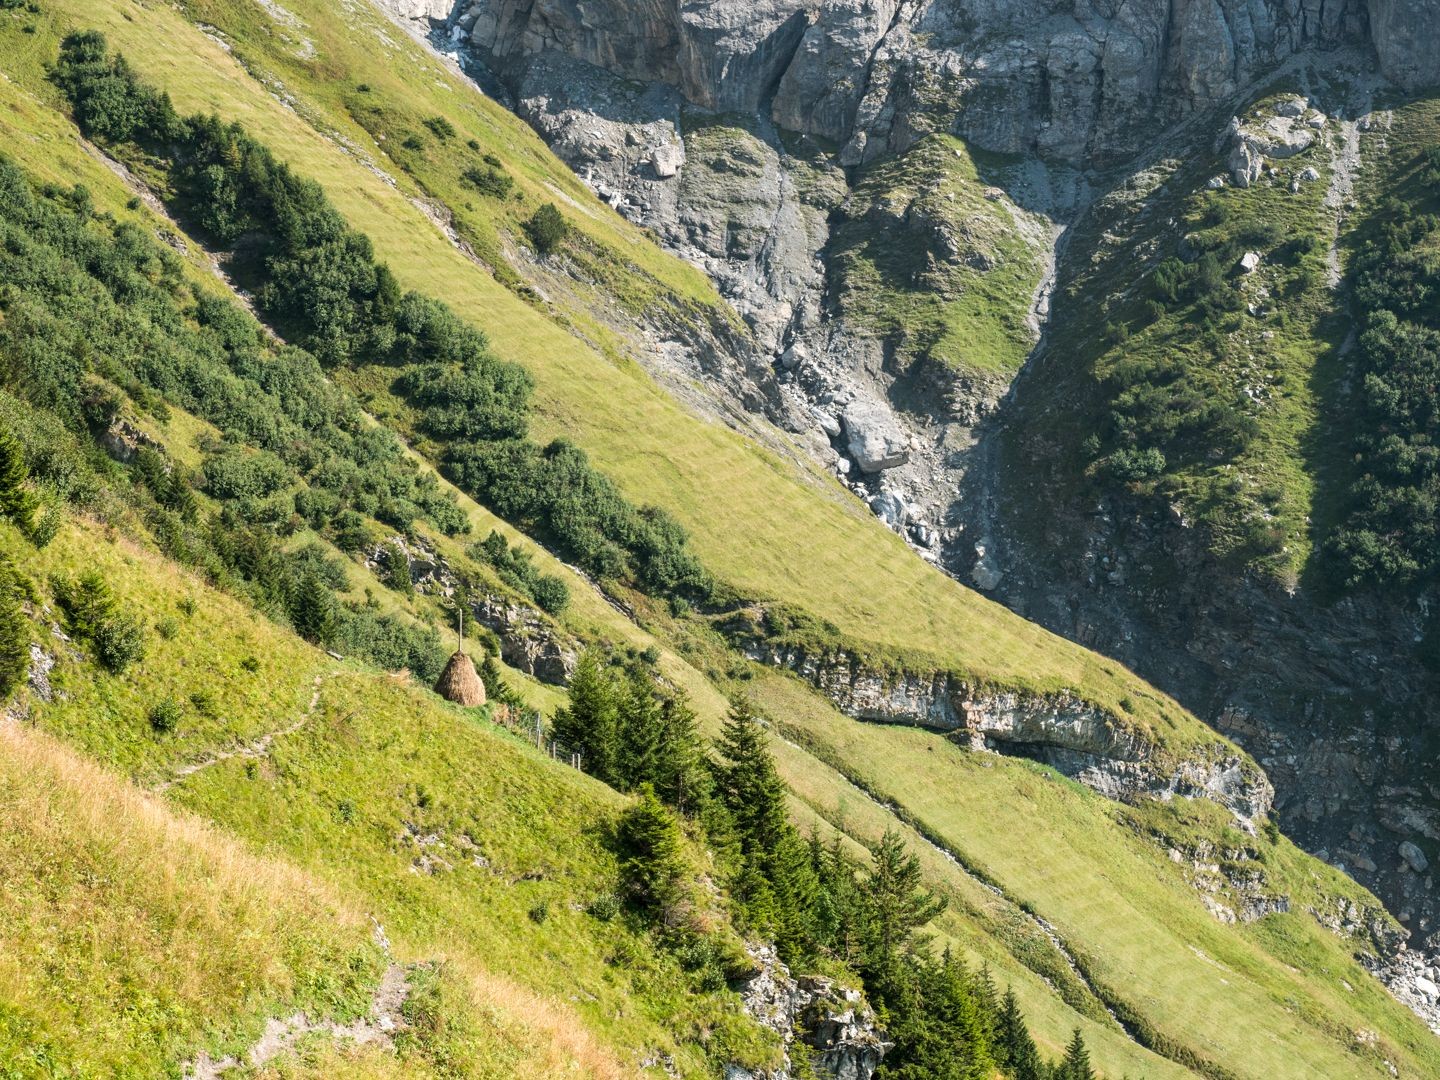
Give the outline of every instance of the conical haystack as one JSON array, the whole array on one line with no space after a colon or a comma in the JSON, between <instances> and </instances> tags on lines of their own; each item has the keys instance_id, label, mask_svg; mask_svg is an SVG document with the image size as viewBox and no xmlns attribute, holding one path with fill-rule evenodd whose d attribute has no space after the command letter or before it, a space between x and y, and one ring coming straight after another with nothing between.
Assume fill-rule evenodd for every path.
<instances>
[{"instance_id":1,"label":"conical haystack","mask_svg":"<svg viewBox=\"0 0 1440 1080\"><path fill-rule=\"evenodd\" d=\"M486 704L486 689L471 658L465 652L457 650L450 658L435 685L435 691L449 701L468 707L474 707Z\"/></svg>"}]
</instances>

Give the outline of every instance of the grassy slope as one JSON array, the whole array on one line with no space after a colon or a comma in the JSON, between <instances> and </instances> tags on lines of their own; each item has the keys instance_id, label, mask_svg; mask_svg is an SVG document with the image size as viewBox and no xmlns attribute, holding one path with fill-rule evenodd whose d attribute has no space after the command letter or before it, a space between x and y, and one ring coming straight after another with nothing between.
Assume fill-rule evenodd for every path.
<instances>
[{"instance_id":1,"label":"grassy slope","mask_svg":"<svg viewBox=\"0 0 1440 1080\"><path fill-rule=\"evenodd\" d=\"M246 76L233 57L166 7L139 7L129 0L91 4L56 0L38 20L58 29L79 24L103 28L146 76L168 88L180 109L217 109L260 132L277 153L308 175L326 178L326 190L353 223L370 234L403 283L441 296L487 331L500 354L526 363L538 376L539 435L566 434L581 443L632 496L664 505L685 523L706 563L747 595L789 601L835 623L849 639L920 666L945 666L986 681L1048 689L1072 686L1113 709L1126 696L1140 703L1134 722L1151 725L1159 739L1178 746L1214 740L1208 731L1120 667L1029 624L915 559L903 542L829 481L805 474L725 428L691 417L632 365L615 366L476 267L405 197L413 184L400 174L393 188L329 137ZM322 0L293 5L316 31L321 60L293 61L283 74L309 101L315 83L374 77L376 90L398 80L416 115L432 110L451 116L462 138L474 134L528 161L546 162L557 186L565 171L517 120L469 89L385 23L396 50L386 66L373 63L374 27L381 18L361 6L342 18ZM46 34L17 35L16 79L41 94ZM322 121L379 162L383 152L355 122L328 109ZM214 0L203 9L219 23L233 8L242 28L257 17L251 6ZM609 213L592 201L582 221Z\"/></svg>"},{"instance_id":2,"label":"grassy slope","mask_svg":"<svg viewBox=\"0 0 1440 1080\"><path fill-rule=\"evenodd\" d=\"M350 767L343 761L316 761L316 775L325 779L323 785L308 794L293 787L284 789L283 799L267 793L263 814L249 804L250 794L240 797L236 793L248 793L254 783L239 762L212 770L176 790L176 797L194 801L225 821L228 814L236 827L261 840L277 844L319 868L330 866L329 853L345 848L331 846L335 837L316 804L332 809L337 791L366 779L371 765L379 768L387 763L371 757L359 776L347 775ZM162 758L176 759L169 746L148 747L135 737L136 714L133 710L144 695L111 688L94 689L94 716L88 718L76 710L69 711L65 720L56 719L57 726L106 754L126 755L137 775L156 775ZM28 163L48 164L53 175L70 179L81 176L101 190L109 183L112 200L116 189L113 180L96 164L76 154L70 132L40 109L29 106L13 85L0 85L0 89L14 107L0 119L19 140ZM789 780L805 795L808 806L824 808L826 816L842 821L858 836L873 836L889 817L867 802L838 774L817 763L815 759L797 749L781 745L781 757ZM946 931L995 963L1001 981L1016 981L1028 1009L1040 1024L1040 1037L1053 1046L1062 1040L1076 1016L1050 995L1039 981L1018 968L1012 959L997 950L996 941L984 933L985 924L967 919L947 923ZM959 846L968 850L973 843L1004 850L1005 837L1016 835L1016 823L1028 824L1024 802L1016 798L1013 785L1005 783L986 789L990 804L978 801L979 810L969 819ZM1087 1032L1098 1049L1097 1059L1113 1072L1130 1071L1161 1077L1178 1071L1127 1044L1116 1032L1107 1036L1096 1024L1086 1022ZM646 640L642 633L622 619L591 592L576 588L577 609L573 617L589 623L597 632L621 637L638 643ZM446 882L430 885L422 883L404 898L410 902L419 896L416 933L440 935L452 916ZM1022 891L1048 914L1059 914L1065 908L1052 909L1052 890L1062 894L1077 881L1098 892L1095 902L1102 909L1112 905L1115 891L1105 880L1081 876L1039 884L1021 878ZM670 674L690 689L708 720L713 723L722 705L717 690L696 670L669 653L662 662ZM789 692L802 694L795 708L803 715L805 708L820 718L816 730L841 739L855 732L872 738L871 731L824 712L824 706L792 683ZM204 739L222 744L233 739L250 724L258 725L259 712L246 707L230 718L234 726L204 734L182 728L181 740L190 739L189 747L198 753ZM1094 849L1106 849L1113 838L1099 810L1077 816L1074 826ZM895 748L911 737L905 732L894 745L890 740L897 733L886 731L882 741L866 746L867 760L882 760L896 754L897 772L912 763ZM932 871L951 891L977 896L975 887L945 865L943 859L926 855ZM305 675L320 672L325 662L316 656L309 666L298 665L289 690L291 703L305 696ZM276 784L296 784L296 778L310 775L311 757L301 756L305 769L293 768L275 779ZM1262 1006L1248 1019L1250 1032L1269 1025L1275 1005ZM1183 1009L1177 1009L1173 995L1167 994L1155 1006L1162 1022L1166 1017L1187 1015ZM1167 938L1166 955L1184 970L1186 948L1178 938ZM1383 1030L1409 1031L1406 1021L1382 1010L1377 1013ZM1160 892L1158 903L1194 904L1194 897ZM369 702L369 713L398 708L391 698L375 698ZM912 810L926 793L920 789L912 791L907 787L900 800ZM101 721L125 715L130 728L117 734ZM444 763L423 759L423 768L445 777ZM1072 813L1070 803L1044 807L1062 818ZM287 823L283 830L257 832L271 820ZM273 688L276 704L283 713L285 686ZM1067 933L1091 934L1085 923L1065 927ZM1341 1060L1330 1075L1347 1075L1348 1060ZM949 790L955 783L953 774L940 778L941 790ZM42 153L31 136L41 133L48 139ZM1223 993L1216 987L1222 973L1209 982L1209 996ZM996 859L997 873L1010 874L1009 864ZM1131 972L1135 978L1148 983L1148 972L1144 970ZM472 512L483 526L486 515L472 504ZM323 746L301 750L302 755L323 753ZM251 625L238 615L236 624L248 632ZM779 466L758 458L767 469L778 473ZM1002 770L1025 767L999 763L990 764ZM1188 973L1203 980L1208 971L1199 969ZM345 885L363 886L366 882L345 878ZM943 827L957 831L962 827L949 820ZM1305 1055L1326 1052L1305 1048ZM934 578L934 587L941 588L943 579ZM63 548L57 548L54 558L62 557ZM334 708L342 708L344 698L337 700ZM1320 1044L1331 1046L1330 1039L1319 1039ZM542 387L549 375L542 372ZM989 758L974 767L982 769ZM879 739L883 733L876 731L872 736ZM358 875L369 881L369 873ZM1011 776L1007 770L996 775ZM372 851L365 857L378 858ZM1097 951L1105 949L1103 939ZM525 955L523 948L513 955ZM972 829L979 839L971 839ZM261 704L255 710L270 708ZM378 833L378 824L370 822ZM1046 640L1037 633L1036 640Z\"/></svg>"},{"instance_id":3,"label":"grassy slope","mask_svg":"<svg viewBox=\"0 0 1440 1080\"><path fill-rule=\"evenodd\" d=\"M403 958L444 963L479 1011L530 1033L523 1039L465 1038L467 1075L511 1076L533 1052L581 1063L590 1074L629 1072L647 1049L669 1052L686 1075L704 1075L703 1059L689 1040L702 1029L731 1040L737 1059L764 1060L769 1050L747 1025L706 999L688 999L681 976L620 923L602 923L583 913L585 905L614 886L615 865L603 838L623 800L608 788L549 760L530 745L397 679L331 659L130 540L71 525L43 552L36 554L6 529L0 543L37 582L83 561L104 573L123 602L155 621L170 614L183 622L183 632L167 642L151 632L145 662L120 677L102 675L80 655L62 654L50 678L58 693L53 705L30 701L34 723L97 757L119 763L134 780L192 808L263 853L297 863L353 907L379 918ZM203 1018L224 1031L223 1018L242 1009L222 994L195 1025L178 1024L164 1047L173 1062L180 1047L231 1049L233 1041L214 1040ZM176 732L157 736L146 719L149 703L168 696L183 703L203 687L222 704L213 719L187 704ZM54 1011L56 993L95 994L99 973L81 969L73 984L41 979L33 990L39 1012ZM118 874L130 863L104 853L112 837L102 815L84 821L96 835L96 862ZM170 977L193 964L202 980L208 963L193 944L161 968ZM245 1011L244 1031L275 1012L273 993ZM143 987L125 986L117 1009L144 1009ZM289 947L311 968L318 945L302 937ZM236 751L277 730L283 733L262 753ZM216 934L221 949L232 932L242 948L250 929L242 924ZM23 863L14 876L18 888L44 876ZM56 879L61 904L72 904L75 887ZM167 893L156 893L157 919L168 918ZM425 855L442 858L447 866L425 873ZM184 595L198 600L192 617L177 606ZM157 842L155 860L162 865L172 849ZM530 912L547 903L548 919L538 923ZM241 666L252 655L260 660L256 672ZM325 925L311 914L294 925ZM599 1067L614 1056L628 1065ZM433 847L414 838L439 836Z\"/></svg>"},{"instance_id":4,"label":"grassy slope","mask_svg":"<svg viewBox=\"0 0 1440 1080\"><path fill-rule=\"evenodd\" d=\"M323 881L273 857L260 856L194 816L168 807L38 732L0 725L0 850L5 904L0 926L0 1056L6 1076L178 1076L178 1064L205 1046L214 1056L242 1054L258 1038L267 1019L297 1012L342 1022L365 1017L386 962L365 917ZM475 1075L528 1075L621 1075L610 1054L579 1035L565 1036L558 1009L505 979L455 971L444 976L454 997L446 1018L486 1067ZM314 1075L341 1078L450 1075L422 1054L341 1045L307 1047L290 1065L317 1054Z\"/></svg>"},{"instance_id":5,"label":"grassy slope","mask_svg":"<svg viewBox=\"0 0 1440 1080\"><path fill-rule=\"evenodd\" d=\"M925 357L962 372L1014 375L1034 344L1027 323L1032 297L1043 272L1033 237L1019 227L1022 212L989 195L964 142L951 136L932 135L898 158L885 160L865 169L834 240L834 252L845 312L857 325L892 343L902 361ZM952 261L936 262L936 248ZM1041 236L1044 226L1036 222L1031 231Z\"/></svg>"},{"instance_id":6,"label":"grassy slope","mask_svg":"<svg viewBox=\"0 0 1440 1080\"><path fill-rule=\"evenodd\" d=\"M1344 137L1332 122L1309 150L1275 164L1281 175L1263 178L1249 188L1205 189L1211 176L1226 174L1227 148L1156 166L1157 186L1131 182L1111 193L1076 228L1071 279L1057 298L1049 345L1056 358L1045 386L1033 385L1035 429L1026 438L1049 449L1057 482L1068 487L1122 485L1081 475L1091 459L1080 448L1087 435L1104 428L1117 389L1100 386L1136 362L1173 361L1187 368L1205 401L1237 402L1256 425L1256 438L1238 454L1167 448L1167 476L1154 488L1189 518L1207 528L1214 553L1294 587L1313 555L1317 476L1348 438L1340 418L1324 402L1340 372L1339 351L1346 329L1324 270L1324 252L1335 232L1335 212L1324 204L1333 174L1332 150ZM1179 301L1160 314L1150 309L1149 271L1164 258L1183 253L1187 236L1206 251L1225 239L1270 225L1279 239L1240 245L1263 256L1259 269L1248 276L1237 271L1238 251L1223 266L1230 287L1242 300L1241 310L1224 313L1207 326L1190 303ZM1247 121L1261 122L1293 88L1276 86L1261 94L1243 114ZM1051 523L1050 513L1022 503L1015 512L1038 535ZM1298 259L1290 246L1313 241L1317 250ZM1319 175L1291 190L1292 180L1309 167ZM1058 414L1046 401L1065 402Z\"/></svg>"}]
</instances>

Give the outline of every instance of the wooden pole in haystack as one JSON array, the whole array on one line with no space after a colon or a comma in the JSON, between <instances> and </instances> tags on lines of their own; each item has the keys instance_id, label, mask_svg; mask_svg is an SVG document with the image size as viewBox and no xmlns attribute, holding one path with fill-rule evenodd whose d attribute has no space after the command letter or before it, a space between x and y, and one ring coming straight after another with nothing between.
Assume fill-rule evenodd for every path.
<instances>
[{"instance_id":1,"label":"wooden pole in haystack","mask_svg":"<svg viewBox=\"0 0 1440 1080\"><path fill-rule=\"evenodd\" d=\"M463 649L463 605L457 604L459 619L459 629L456 651L449 659L435 686L435 691L447 700L466 707L477 707L485 704L487 699L485 686L477 671L473 661Z\"/></svg>"}]
</instances>

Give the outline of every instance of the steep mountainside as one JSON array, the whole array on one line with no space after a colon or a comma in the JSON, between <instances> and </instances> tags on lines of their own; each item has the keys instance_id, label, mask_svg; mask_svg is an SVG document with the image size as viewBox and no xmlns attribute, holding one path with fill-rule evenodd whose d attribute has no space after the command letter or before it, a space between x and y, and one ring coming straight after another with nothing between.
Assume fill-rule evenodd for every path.
<instances>
[{"instance_id":1,"label":"steep mountainside","mask_svg":"<svg viewBox=\"0 0 1440 1080\"><path fill-rule=\"evenodd\" d=\"M1355 302L1356 262L1393 218L1387 199L1428 213L1418 154L1435 139L1429 93L1440 77L1427 28L1437 12L1427 2L1022 4L965 2L701 4L479 1L385 5L423 28L529 122L599 195L709 275L747 323L773 370L744 397L829 468L922 556L1058 632L1131 664L1261 757L1276 786L1282 822L1306 847L1377 888L1421 938L1440 927L1428 863L1440 838L1433 776L1431 579L1422 559L1365 553L1389 527L1361 523L1369 462L1354 443L1375 425L1356 351L1369 313Z\"/></svg>"},{"instance_id":2,"label":"steep mountainside","mask_svg":"<svg viewBox=\"0 0 1440 1080\"><path fill-rule=\"evenodd\" d=\"M1044 330L1056 212L1082 189L1080 174L937 129L849 163L820 131L795 142L764 110L663 78L643 87L591 66L554 75L577 100L593 77L606 108L565 119L567 160L587 123L614 148L619 206L675 165L661 240L698 260L721 289L598 199L525 125L376 10L352 0L47 1L0 7L0 678L6 758L0 786L10 857L0 861L0 1062L15 1076L861 1076L944 1051L984 1075L1000 1036L975 1029L1009 986L1042 1056L1057 1061L1076 1033L1107 1077L1433 1076L1440 1068L1433 972L1373 894L1288 841L1271 819L1272 786L1253 757L1120 664L1043 630L926 564L974 543L948 508L973 436ZM730 697L762 713L754 788L717 766L715 820L690 804L694 758L652 797L639 782L694 714L686 752L728 758ZM429 692L461 610L494 700L462 709ZM672 69L579 8L578 25L621 75ZM677 36L720 93L746 66L708 37ZM761 41L744 78L767 99L786 69ZM910 546L830 472L842 461L897 528L908 517ZM888 919L903 908L934 938L891 951ZM629 119L631 109L676 108L669 138ZM715 8L744 38L769 16ZM779 44L812 39L806 16L789 12ZM624 753L591 735L624 714ZM785 891L823 878L823 904ZM774 941L802 969L793 980L775 963Z\"/></svg>"}]
</instances>

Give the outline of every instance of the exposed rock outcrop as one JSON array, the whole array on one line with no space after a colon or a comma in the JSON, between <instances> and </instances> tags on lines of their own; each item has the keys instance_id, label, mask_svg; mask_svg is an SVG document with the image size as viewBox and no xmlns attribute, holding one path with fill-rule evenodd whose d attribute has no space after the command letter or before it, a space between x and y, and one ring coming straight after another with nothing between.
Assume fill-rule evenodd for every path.
<instances>
[{"instance_id":1,"label":"exposed rock outcrop","mask_svg":"<svg viewBox=\"0 0 1440 1080\"><path fill-rule=\"evenodd\" d=\"M1229 809L1243 827L1250 829L1269 813L1274 792L1261 769L1217 740L1181 760L1163 751L1139 727L1069 692L1045 694L984 688L947 672L925 674L869 670L859 658L842 650L813 650L740 636L740 647L751 659L793 672L826 694L841 712L858 720L919 726L956 735L972 748L1038 759L1111 798L1184 796L1210 799Z\"/></svg>"},{"instance_id":2,"label":"exposed rock outcrop","mask_svg":"<svg viewBox=\"0 0 1440 1080\"><path fill-rule=\"evenodd\" d=\"M726 1080L789 1080L792 1075L817 1075L838 1080L870 1080L889 1047L868 1004L859 990L843 987L828 977L808 975L793 976L771 947L762 945L748 950L755 965L754 973L734 984L750 1016L782 1037L786 1048L786 1062L780 1069L757 1073L732 1065L726 1068ZM803 1053L810 1069L796 1073L796 1058Z\"/></svg>"},{"instance_id":3,"label":"exposed rock outcrop","mask_svg":"<svg viewBox=\"0 0 1440 1080\"><path fill-rule=\"evenodd\" d=\"M499 640L501 657L506 664L543 682L558 685L566 685L578 662L579 648L537 609L500 594L471 594L470 612L474 620L495 633ZM366 557L372 567L382 567L386 548L393 546L401 551L407 562L412 583L417 591L451 597L461 582L445 558L421 541L409 540L397 534L378 544Z\"/></svg>"},{"instance_id":4,"label":"exposed rock outcrop","mask_svg":"<svg viewBox=\"0 0 1440 1080\"><path fill-rule=\"evenodd\" d=\"M1382 71L1389 77L1407 89L1418 89L1440 84L1440 51L1435 46L1436 27L1440 20L1440 0L1368 0L1369 25Z\"/></svg>"}]
</instances>

